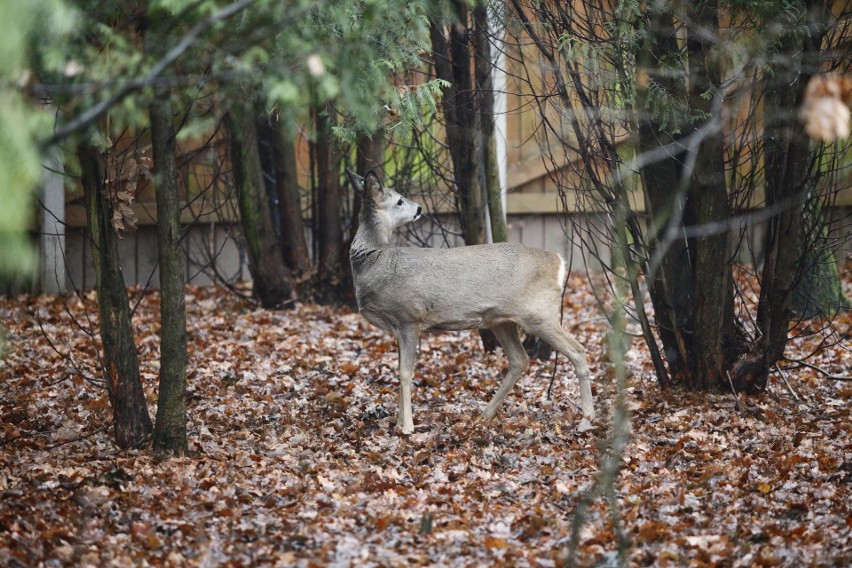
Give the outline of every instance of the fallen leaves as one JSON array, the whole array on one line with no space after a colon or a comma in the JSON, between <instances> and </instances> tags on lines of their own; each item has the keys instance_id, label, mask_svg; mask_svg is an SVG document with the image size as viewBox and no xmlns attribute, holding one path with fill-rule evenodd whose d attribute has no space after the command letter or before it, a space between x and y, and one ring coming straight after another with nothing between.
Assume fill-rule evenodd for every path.
<instances>
[{"instance_id":1,"label":"fallen leaves","mask_svg":"<svg viewBox=\"0 0 852 568\"><path fill-rule=\"evenodd\" d=\"M110 441L105 393L97 387L97 352L91 338L98 317L94 297L0 299L0 314L8 329L0 395L0 565L216 565L488 565L557 566L564 561L574 507L597 473L599 441L605 435L613 385L601 351L603 325L584 280L574 279L567 318L580 323L573 330L590 352L600 422L583 422L575 403L579 398L571 366L561 359L553 400L544 400L553 362L533 364L491 422L477 418L507 366L502 355L481 354L475 333L424 336L414 385L415 434L405 438L396 433L397 359L393 338L369 325L358 315L304 304L289 312L261 312L218 289L188 289L190 363L188 396L190 443L197 456L157 462L145 451L117 452ZM613 562L619 529L629 539L631 565L845 565L852 557L850 490L852 478L852 427L847 386L794 371L787 373L799 400L779 382L764 396L743 398L738 413L731 394L659 394L643 346L637 340L628 354L631 374L628 398L633 433L617 481L615 501L593 503L577 549L583 564ZM138 294L134 322L146 392L154 410L159 349L156 293ZM849 351L838 345L821 351L812 361L849 369ZM793 347L805 354L811 345L802 337ZM613 526L610 505L618 511L620 528Z\"/></svg>"}]
</instances>

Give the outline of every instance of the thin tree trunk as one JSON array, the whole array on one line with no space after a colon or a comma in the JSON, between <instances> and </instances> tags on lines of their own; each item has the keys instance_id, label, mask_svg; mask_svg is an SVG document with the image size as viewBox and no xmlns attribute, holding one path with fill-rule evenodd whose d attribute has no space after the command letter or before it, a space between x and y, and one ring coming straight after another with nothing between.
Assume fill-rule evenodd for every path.
<instances>
[{"instance_id":1,"label":"thin tree trunk","mask_svg":"<svg viewBox=\"0 0 852 568\"><path fill-rule=\"evenodd\" d=\"M507 230L502 198L496 144L494 110L493 71L494 66L491 54L487 8L488 0L478 0L473 10L473 15L475 34L475 66L476 90L479 100L479 117L484 185L488 208L488 220L490 224L492 242L505 242L507 238Z\"/></svg>"},{"instance_id":2,"label":"thin tree trunk","mask_svg":"<svg viewBox=\"0 0 852 568\"><path fill-rule=\"evenodd\" d=\"M486 229L486 199L485 190L487 182L488 164L484 162L483 147L482 118L477 103L477 86L471 68L477 66L476 60L471 64L472 55L467 32L467 25L472 12L458 0L452 0L451 4L457 17L446 35L444 21L434 17L430 19L430 36L433 54L433 62L437 76L449 82L451 86L444 91L443 110L447 144L453 168L462 237L466 245L484 244L487 240ZM491 330L479 330L485 352L493 352L499 344ZM473 54L482 47L477 40ZM502 202L497 211L502 220ZM495 146L494 169L492 173L496 173L496 150ZM496 191L499 195L499 179L496 184ZM492 119L491 128L493 133L493 115L488 116ZM493 93L491 110L493 114ZM498 234L502 228L497 225ZM505 229L502 234L505 241Z\"/></svg>"},{"instance_id":3,"label":"thin tree trunk","mask_svg":"<svg viewBox=\"0 0 852 568\"><path fill-rule=\"evenodd\" d=\"M273 229L279 246L283 248L281 229L280 205L278 197L274 137L275 139L275 118L262 111L255 113L254 125L257 138L257 148L260 161L262 177L269 205L269 211Z\"/></svg>"},{"instance_id":4,"label":"thin tree trunk","mask_svg":"<svg viewBox=\"0 0 852 568\"><path fill-rule=\"evenodd\" d=\"M384 179L382 168L384 165L384 157L386 146L384 138L381 131L377 131L371 136L361 136L357 143L356 152L356 170L358 174L363 176L372 170L380 179ZM361 201L358 192L352 192L352 221L350 232L349 241L351 242L358 230L358 223L361 205Z\"/></svg>"},{"instance_id":5,"label":"thin tree trunk","mask_svg":"<svg viewBox=\"0 0 852 568\"><path fill-rule=\"evenodd\" d=\"M644 153L666 147L671 148L664 159L653 161L639 170L649 215L648 244L653 257L661 246L665 251L655 272L650 274L649 291L654 308L657 329L672 378L677 381L686 379L690 368L691 338L684 334L683 330L692 328L691 313L695 295L691 253L686 239L669 235L666 229L673 216L683 215L684 219L678 225L692 222L686 209L686 188L681 178L682 150L674 146L675 138L652 119L647 87L652 82L661 86L674 97L682 96L676 79L678 71L671 72L665 61L670 54L679 51L672 10L658 6L656 11L650 11L648 23L649 33L645 47L637 55L640 68L647 70L650 79L638 83L639 118L638 129L638 151Z\"/></svg>"},{"instance_id":6,"label":"thin tree trunk","mask_svg":"<svg viewBox=\"0 0 852 568\"><path fill-rule=\"evenodd\" d=\"M447 142L453 167L458 199L462 235L466 245L481 244L485 242L485 203L480 172L481 162L475 157L480 156L481 148L474 87L471 70L471 55L466 26L469 19L469 9L458 0L452 0L452 6L459 20L451 25L448 38L445 32L444 22L434 18L430 20L430 31L435 69L438 77L452 83L445 91L443 105Z\"/></svg>"},{"instance_id":7,"label":"thin tree trunk","mask_svg":"<svg viewBox=\"0 0 852 568\"><path fill-rule=\"evenodd\" d=\"M356 150L356 165L359 175L364 175L370 171L374 171L381 179L383 176L382 169L384 165L384 157L386 148L386 144L381 131L378 131L370 136L362 136L359 138Z\"/></svg>"},{"instance_id":8,"label":"thin tree trunk","mask_svg":"<svg viewBox=\"0 0 852 568\"><path fill-rule=\"evenodd\" d=\"M249 264L253 279L254 290L263 307L270 309L285 307L294 299L294 290L272 222L270 207L258 151L256 127L250 108L234 108L224 118L231 137L230 154L238 196L238 201L243 231L249 254Z\"/></svg>"},{"instance_id":9,"label":"thin tree trunk","mask_svg":"<svg viewBox=\"0 0 852 568\"><path fill-rule=\"evenodd\" d=\"M804 38L794 32L784 37L779 60L785 63L776 68L766 87L764 141L767 208L779 208L779 214L772 218L768 226L766 252L756 323L763 335L754 349L737 364L732 374L738 388L749 392L764 390L769 371L783 355L788 339L788 326L793 316L793 291L799 277L802 252L802 226L803 206L810 184L817 182L812 176L810 142L796 117L808 79L819 70L819 57L822 39L830 12L822 2L812 1L807 3L807 27L813 34Z\"/></svg>"},{"instance_id":10,"label":"thin tree trunk","mask_svg":"<svg viewBox=\"0 0 852 568\"><path fill-rule=\"evenodd\" d=\"M182 456L188 453L186 422L186 387L187 341L185 300L186 260L181 242L180 205L174 120L168 90L161 91L150 107L152 149L156 174L155 181L156 195L161 305L161 355L158 404L153 442L155 452Z\"/></svg>"},{"instance_id":11,"label":"thin tree trunk","mask_svg":"<svg viewBox=\"0 0 852 568\"><path fill-rule=\"evenodd\" d=\"M105 193L103 169L98 151L85 140L78 145L77 152L81 167L82 183L85 195L88 229L96 278L99 314L99 326L103 349L103 372L112 409L116 444L123 449L138 447L151 437L152 426L140 377L138 359L132 328L127 292L120 269L117 236L110 222L112 218L112 204Z\"/></svg>"},{"instance_id":12,"label":"thin tree trunk","mask_svg":"<svg viewBox=\"0 0 852 568\"><path fill-rule=\"evenodd\" d=\"M286 264L297 279L310 273L311 263L305 233L304 221L302 216L301 199L296 164L295 132L281 125L277 119L271 131L274 155L276 184L281 225L282 248Z\"/></svg>"},{"instance_id":13,"label":"thin tree trunk","mask_svg":"<svg viewBox=\"0 0 852 568\"><path fill-rule=\"evenodd\" d=\"M364 135L360 137L355 148L356 158L356 170L360 176L372 171L383 181L384 175L382 169L384 162L384 155L386 147L384 138L381 131L377 131L371 136ZM351 244L358 230L361 205L360 195L354 191L349 191L352 200L351 205L351 221L348 236L344 245L343 254L343 263L347 268L346 276L348 281L342 289L340 295L341 300L354 308L358 306L354 291L354 284L351 280L351 267L347 261Z\"/></svg>"},{"instance_id":14,"label":"thin tree trunk","mask_svg":"<svg viewBox=\"0 0 852 568\"><path fill-rule=\"evenodd\" d=\"M733 302L732 275L728 260L728 235L726 231L697 237L694 242L694 277L701 280L701 284L695 286L693 341L698 348L693 351L689 387L705 391L726 384L727 361L724 350L728 308L726 302ZM706 0L698 3L687 3L687 49L689 60L689 107L715 120L721 120L721 106L716 98L721 96L721 71L712 56L719 30L719 9L716 0ZM725 175L723 132L719 130L708 134L699 146L690 182L689 204L694 212L694 222L699 227L725 222L730 216Z\"/></svg>"},{"instance_id":15,"label":"thin tree trunk","mask_svg":"<svg viewBox=\"0 0 852 568\"><path fill-rule=\"evenodd\" d=\"M341 218L342 204L342 190L340 172L341 155L338 143L331 130L334 123L332 104L328 103L325 107L325 116L317 109L316 115L317 133L316 153L317 165L317 217L318 225L317 292L319 301L327 303L336 303L344 300L344 290L352 290L348 264L343 262L343 230Z\"/></svg>"}]
</instances>

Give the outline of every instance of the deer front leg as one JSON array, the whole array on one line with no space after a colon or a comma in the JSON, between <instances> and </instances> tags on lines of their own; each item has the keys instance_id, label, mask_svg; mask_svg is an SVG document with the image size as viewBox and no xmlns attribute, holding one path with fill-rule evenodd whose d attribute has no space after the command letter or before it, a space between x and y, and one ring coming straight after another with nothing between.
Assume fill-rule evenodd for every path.
<instances>
[{"instance_id":1,"label":"deer front leg","mask_svg":"<svg viewBox=\"0 0 852 568\"><path fill-rule=\"evenodd\" d=\"M509 362L509 369L498 390L483 412L483 417L490 419L494 417L498 408L523 372L528 368L529 358L520 339L517 325L513 323L505 323L493 327L492 329Z\"/></svg>"},{"instance_id":2,"label":"deer front leg","mask_svg":"<svg viewBox=\"0 0 852 568\"><path fill-rule=\"evenodd\" d=\"M397 424L403 434L413 434L414 428L411 401L411 381L413 377L419 333L416 328L406 327L397 331L397 337L399 352L399 378L400 382L399 403L399 410Z\"/></svg>"}]
</instances>

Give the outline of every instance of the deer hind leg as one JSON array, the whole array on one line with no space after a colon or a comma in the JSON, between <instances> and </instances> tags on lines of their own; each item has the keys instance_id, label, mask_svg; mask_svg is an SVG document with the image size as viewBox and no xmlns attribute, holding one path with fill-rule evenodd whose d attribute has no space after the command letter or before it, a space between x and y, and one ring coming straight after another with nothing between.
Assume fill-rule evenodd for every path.
<instances>
[{"instance_id":1,"label":"deer hind leg","mask_svg":"<svg viewBox=\"0 0 852 568\"><path fill-rule=\"evenodd\" d=\"M517 325L513 323L502 323L491 328L509 361L509 369L498 390L483 412L484 417L490 419L494 417L498 408L523 372L528 368L529 360L520 339Z\"/></svg>"},{"instance_id":2,"label":"deer hind leg","mask_svg":"<svg viewBox=\"0 0 852 568\"><path fill-rule=\"evenodd\" d=\"M545 341L558 351L566 356L574 366L579 381L581 400L581 409L584 417L591 420L595 417L595 413L590 384L590 375L585 350L582 345L557 322L532 326L528 331Z\"/></svg>"},{"instance_id":3,"label":"deer hind leg","mask_svg":"<svg viewBox=\"0 0 852 568\"><path fill-rule=\"evenodd\" d=\"M412 434L414 429L411 400L411 381L413 377L419 333L415 328L405 328L397 331L397 337L399 352L399 378L400 382L399 401L399 410L397 424L403 434Z\"/></svg>"}]
</instances>

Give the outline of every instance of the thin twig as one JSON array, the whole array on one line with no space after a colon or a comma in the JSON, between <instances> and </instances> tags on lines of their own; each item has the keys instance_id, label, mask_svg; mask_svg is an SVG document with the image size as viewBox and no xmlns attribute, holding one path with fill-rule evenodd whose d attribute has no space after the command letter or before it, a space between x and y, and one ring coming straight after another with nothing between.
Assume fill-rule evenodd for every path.
<instances>
[{"instance_id":1,"label":"thin twig","mask_svg":"<svg viewBox=\"0 0 852 568\"><path fill-rule=\"evenodd\" d=\"M84 373L72 356L61 352L50 337L45 329L38 309L34 311L35 318L43 337L46 341L51 349L60 357L69 363L80 377L93 386L100 389L106 389L105 381L93 378ZM68 373L58 380L47 384L51 387L56 385L72 377L73 374Z\"/></svg>"},{"instance_id":2,"label":"thin twig","mask_svg":"<svg viewBox=\"0 0 852 568\"><path fill-rule=\"evenodd\" d=\"M781 377L784 384L795 400L800 400L800 396L797 394L788 381L786 376L786 372L782 369L776 364L774 367L775 369Z\"/></svg>"},{"instance_id":3,"label":"thin twig","mask_svg":"<svg viewBox=\"0 0 852 568\"><path fill-rule=\"evenodd\" d=\"M802 366L807 367L821 374L823 378L830 380L841 381L852 381L852 376L838 376L832 375L823 369L815 365L808 363L803 360L799 360L795 359L785 358L785 360Z\"/></svg>"},{"instance_id":4,"label":"thin twig","mask_svg":"<svg viewBox=\"0 0 852 568\"><path fill-rule=\"evenodd\" d=\"M20 439L28 438L38 436L45 436L55 431L55 429L46 429L46 430L26 432L15 436L11 436L7 438L0 439L0 446L6 445L16 441Z\"/></svg>"},{"instance_id":5,"label":"thin twig","mask_svg":"<svg viewBox=\"0 0 852 568\"><path fill-rule=\"evenodd\" d=\"M733 382L730 375L730 372L726 371L726 376L732 392L734 396L735 404L735 408L737 412L741 412L741 409L738 398L738 394L735 389Z\"/></svg>"},{"instance_id":6,"label":"thin twig","mask_svg":"<svg viewBox=\"0 0 852 568\"><path fill-rule=\"evenodd\" d=\"M113 423L107 423L107 424L95 430L76 438L71 439L62 441L50 446L47 446L46 450L52 450L59 447L84 440L89 438L108 429Z\"/></svg>"}]
</instances>

